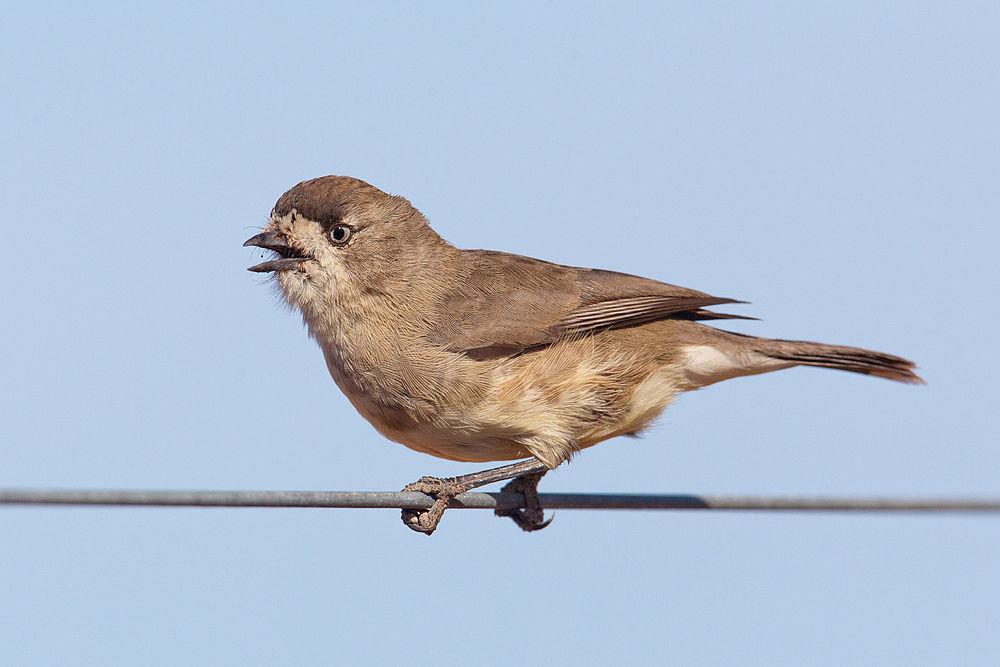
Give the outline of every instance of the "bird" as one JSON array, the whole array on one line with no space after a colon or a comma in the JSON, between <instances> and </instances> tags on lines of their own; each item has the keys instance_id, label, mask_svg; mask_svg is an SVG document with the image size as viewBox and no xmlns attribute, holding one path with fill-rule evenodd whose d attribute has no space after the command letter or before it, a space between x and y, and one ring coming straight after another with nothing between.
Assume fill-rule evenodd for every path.
<instances>
[{"instance_id":1,"label":"bird","mask_svg":"<svg viewBox=\"0 0 1000 667\"><path fill-rule=\"evenodd\" d=\"M278 198L265 226L243 244L270 251L270 258L247 270L272 275L286 303L300 312L309 334L320 345L330 376L357 411L383 436L417 451L448 460L473 463L513 461L517 462L450 478L423 477L403 489L427 493L434 501L428 510L403 510L403 524L419 533L433 534L454 496L488 484L510 480L504 490L523 494L522 509L496 511L530 533L548 525L536 491L540 478L582 450L620 435L637 435L680 395L728 379L801 366L830 368L913 384L923 383L912 362L899 356L848 346L767 338L729 332L708 324L753 317L723 313L712 308L745 302L615 271L573 267L493 250L461 249L444 240L409 201L354 177L329 175L298 183Z\"/></svg>"}]
</instances>

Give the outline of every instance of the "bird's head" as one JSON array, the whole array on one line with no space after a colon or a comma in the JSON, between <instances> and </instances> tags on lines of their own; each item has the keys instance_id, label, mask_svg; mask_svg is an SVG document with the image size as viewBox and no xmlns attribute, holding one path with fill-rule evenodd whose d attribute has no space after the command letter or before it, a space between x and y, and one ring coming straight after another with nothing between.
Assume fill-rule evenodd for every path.
<instances>
[{"instance_id":1,"label":"bird's head","mask_svg":"<svg viewBox=\"0 0 1000 667\"><path fill-rule=\"evenodd\" d=\"M254 272L274 273L287 301L307 313L311 310L328 308L351 294L396 294L433 263L433 259L450 247L428 225L425 217L404 198L390 195L359 179L341 176L326 176L299 183L279 198L264 229L243 243L271 251L274 257L247 269Z\"/></svg>"}]
</instances>

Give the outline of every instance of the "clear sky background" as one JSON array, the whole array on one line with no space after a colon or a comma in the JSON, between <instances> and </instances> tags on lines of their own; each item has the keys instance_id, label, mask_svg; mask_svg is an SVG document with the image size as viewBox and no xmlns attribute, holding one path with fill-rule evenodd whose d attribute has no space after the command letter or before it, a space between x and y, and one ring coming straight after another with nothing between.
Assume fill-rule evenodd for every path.
<instances>
[{"instance_id":1,"label":"clear sky background","mask_svg":"<svg viewBox=\"0 0 1000 667\"><path fill-rule=\"evenodd\" d=\"M741 311L764 319L733 330L864 346L915 358L930 385L918 388L812 368L736 380L683 397L642 440L610 440L545 478L544 491L789 494L998 494L1000 451L996 430L1000 267L1000 11L995 3L656 3L619 6L571 3L318 4L87 8L7 2L0 18L0 192L5 210L3 314L0 325L0 486L393 490L424 474L456 474L476 468L428 458L386 441L357 415L329 378L318 349L258 275L244 271L259 256L241 246L284 190L303 179L330 173L355 175L412 200L445 238L460 246L502 249L569 264L616 269L754 302ZM450 512L432 539L407 531L390 511L0 508L0 661L4 664L664 664L999 664L1000 660L1000 519L959 517L560 512L548 530L530 535L484 512Z\"/></svg>"}]
</instances>

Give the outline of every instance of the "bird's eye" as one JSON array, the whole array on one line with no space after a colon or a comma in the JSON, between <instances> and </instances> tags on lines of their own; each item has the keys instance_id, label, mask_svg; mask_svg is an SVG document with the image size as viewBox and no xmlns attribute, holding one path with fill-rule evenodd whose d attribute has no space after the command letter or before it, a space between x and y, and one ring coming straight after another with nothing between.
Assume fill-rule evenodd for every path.
<instances>
[{"instance_id":1,"label":"bird's eye","mask_svg":"<svg viewBox=\"0 0 1000 667\"><path fill-rule=\"evenodd\" d=\"M335 244L342 245L346 243L351 238L353 231L349 226L342 224L337 224L330 230L329 235L331 239Z\"/></svg>"}]
</instances>

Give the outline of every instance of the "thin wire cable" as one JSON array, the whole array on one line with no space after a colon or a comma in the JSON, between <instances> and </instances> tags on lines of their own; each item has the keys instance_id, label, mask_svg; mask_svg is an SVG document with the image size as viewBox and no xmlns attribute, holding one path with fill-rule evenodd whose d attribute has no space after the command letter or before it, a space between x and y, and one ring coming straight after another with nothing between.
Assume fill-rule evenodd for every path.
<instances>
[{"instance_id":1,"label":"thin wire cable","mask_svg":"<svg viewBox=\"0 0 1000 667\"><path fill-rule=\"evenodd\" d=\"M416 492L258 491L152 490L0 489L0 505L127 506L388 509L429 509L433 501L428 495ZM942 497L844 497L700 495L670 494L666 495L545 493L538 496L544 509L629 510L707 510L837 512L919 512L1000 513L1000 498ZM489 493L474 492L458 495L449 506L456 509L515 509L524 507L524 498L518 493Z\"/></svg>"}]
</instances>

